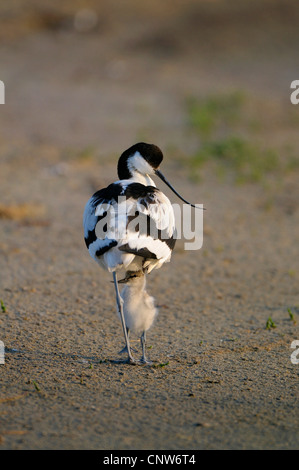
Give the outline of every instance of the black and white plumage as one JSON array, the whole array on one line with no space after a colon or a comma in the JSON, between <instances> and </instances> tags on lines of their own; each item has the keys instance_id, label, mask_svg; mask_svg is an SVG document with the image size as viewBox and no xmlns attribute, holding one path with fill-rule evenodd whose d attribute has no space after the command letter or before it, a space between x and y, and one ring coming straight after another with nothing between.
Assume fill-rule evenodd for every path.
<instances>
[{"instance_id":1,"label":"black and white plumage","mask_svg":"<svg viewBox=\"0 0 299 470\"><path fill-rule=\"evenodd\" d=\"M160 268L164 263L170 261L172 252L175 245L175 221L173 208L168 198L157 188L151 177L156 174L182 199L186 202L172 187L158 169L163 159L163 154L157 146L145 143L138 143L123 152L118 161L118 172L119 180L96 192L86 204L83 220L85 242L91 257L105 269L113 274L118 310L121 319L129 362L136 363L132 355L129 342L129 330L141 334L141 341L143 353L142 362L147 362L145 355L145 333L152 323L157 313L153 299L147 293L145 289L145 275L150 273L154 269ZM123 270L126 274L122 281L117 281L117 273ZM118 287L118 282L127 284L121 296Z\"/></svg>"}]
</instances>

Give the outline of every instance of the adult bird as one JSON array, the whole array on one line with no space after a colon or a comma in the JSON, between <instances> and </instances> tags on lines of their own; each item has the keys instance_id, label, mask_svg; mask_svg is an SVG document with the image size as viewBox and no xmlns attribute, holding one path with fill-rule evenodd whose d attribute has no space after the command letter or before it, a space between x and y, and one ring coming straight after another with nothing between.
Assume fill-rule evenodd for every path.
<instances>
[{"instance_id":1,"label":"adult bird","mask_svg":"<svg viewBox=\"0 0 299 470\"><path fill-rule=\"evenodd\" d=\"M165 262L169 262L175 243L175 221L173 208L168 198L155 185L152 176L157 175L168 185L175 194L186 203L191 204L180 196L159 170L163 157L162 151L155 145L141 142L134 145L122 153L118 161L118 174L119 180L96 192L87 202L84 213L83 220L85 242L91 257L105 269L112 273L116 296L117 308L121 320L125 341L125 349L129 363L139 362L133 358L129 340L129 332L133 331L140 335L143 354L140 362L147 363L145 352L145 334L152 324L157 314L153 298L148 295L145 289L145 276L153 270L161 267ZM118 283L126 283L125 287L120 295ZM118 273L124 271L125 277L119 281L117 277Z\"/></svg>"}]
</instances>

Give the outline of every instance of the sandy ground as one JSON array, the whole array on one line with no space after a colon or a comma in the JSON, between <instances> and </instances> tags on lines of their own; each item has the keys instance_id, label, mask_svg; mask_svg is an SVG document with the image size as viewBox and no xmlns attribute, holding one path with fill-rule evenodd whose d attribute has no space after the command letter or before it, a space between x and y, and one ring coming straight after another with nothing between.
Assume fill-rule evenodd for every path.
<instances>
[{"instance_id":1,"label":"sandy ground","mask_svg":"<svg viewBox=\"0 0 299 470\"><path fill-rule=\"evenodd\" d=\"M251 6L227 9L224 2L154 2L141 6L132 1L121 7L118 2L102 2L97 9L97 25L88 32L80 32L73 27L74 13L82 8L82 2L37 8L36 2L15 2L1 9L0 78L6 84L6 104L0 107L0 224L1 286L0 339L5 345L5 364L0 366L0 449L298 449L298 364L291 363L291 342L299 339L298 260L298 168L265 177L261 183L235 184L230 174L219 179L213 165L206 164L199 181L190 178L188 159L199 143L188 122L185 101L190 96L200 97L229 90L245 90L251 100L253 116L263 124L255 130L257 140L282 150L290 145L297 156L299 111L289 101L291 80L299 79L296 67L299 33L295 2L250 2ZM160 315L148 335L148 352L154 366L129 366L117 353L123 346L121 326L117 318L111 279L89 256L83 241L82 212L92 192L116 179L116 162L121 152L140 139L158 144L164 152L163 171L185 198L205 205L203 249L185 252L183 242L179 241L171 262L149 276L149 291L157 300ZM159 183L174 203L176 197ZM266 329L269 317L275 324Z\"/></svg>"}]
</instances>

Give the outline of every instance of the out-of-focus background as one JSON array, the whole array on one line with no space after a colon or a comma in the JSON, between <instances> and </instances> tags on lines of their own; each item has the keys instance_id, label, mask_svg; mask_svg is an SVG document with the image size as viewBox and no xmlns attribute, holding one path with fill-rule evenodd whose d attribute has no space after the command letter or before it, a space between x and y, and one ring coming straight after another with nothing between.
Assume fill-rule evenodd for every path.
<instances>
[{"instance_id":1,"label":"out-of-focus background","mask_svg":"<svg viewBox=\"0 0 299 470\"><path fill-rule=\"evenodd\" d=\"M3 408L0 443L3 448L102 448L106 449L293 448L297 447L296 392L299 368L290 361L290 343L298 338L298 289L299 107L290 103L291 81L298 79L299 12L296 0L233 0L69 1L12 0L0 3L0 79L5 83L5 104L0 106L0 257L1 341L5 342L5 365L1 365L0 404ZM121 347L121 328L117 321L110 279L89 257L83 242L82 215L85 203L93 192L117 179L116 164L120 153L139 140L157 144L164 152L163 172L186 199L205 204L203 249L187 253L179 240L171 264L151 275L148 288L160 307L158 321L148 335L153 368L130 367L119 362L117 352ZM178 201L159 183L174 203Z\"/></svg>"},{"instance_id":2,"label":"out-of-focus background","mask_svg":"<svg viewBox=\"0 0 299 470\"><path fill-rule=\"evenodd\" d=\"M190 129L192 122L198 120L203 126L217 118L218 108L224 107L224 112L234 111L238 126L242 124L250 138L261 139L269 145L283 144L282 131L294 132L288 140L290 147L296 137L298 110L290 105L290 84L297 76L296 56L298 41L298 13L295 2L271 0L238 2L218 0L209 1L199 0L153 2L85 1L44 2L15 0L1 4L1 78L6 85L6 107L1 110L1 139L22 140L27 144L56 145L74 150L93 146L102 153L119 150L137 139L153 139L163 146L168 145L181 148L187 153L193 148L189 140L194 140L201 128ZM218 120L225 121L231 134L237 130L221 115ZM201 119L192 107L203 108ZM241 103L234 103L233 94L238 94ZM191 135L186 139L188 129Z\"/></svg>"}]
</instances>

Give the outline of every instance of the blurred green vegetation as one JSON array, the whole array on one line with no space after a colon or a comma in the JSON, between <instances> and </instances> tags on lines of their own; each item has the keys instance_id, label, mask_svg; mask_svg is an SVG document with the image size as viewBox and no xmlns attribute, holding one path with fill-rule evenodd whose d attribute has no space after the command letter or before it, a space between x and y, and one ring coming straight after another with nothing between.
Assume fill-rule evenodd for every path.
<instances>
[{"instance_id":1,"label":"blurred green vegetation","mask_svg":"<svg viewBox=\"0 0 299 470\"><path fill-rule=\"evenodd\" d=\"M212 137L216 129L220 126L227 125L229 126L235 124L240 116L241 110L246 98L243 92L238 90L228 94L212 95L202 100L198 100L193 97L187 99L187 108L190 126L197 132L202 139L207 139Z\"/></svg>"},{"instance_id":2,"label":"blurred green vegetation","mask_svg":"<svg viewBox=\"0 0 299 470\"><path fill-rule=\"evenodd\" d=\"M235 182L239 183L248 182L256 182L262 180L266 172L271 172L275 170L279 167L279 159L278 154L275 150L267 148L265 149L260 148L257 144L253 144L246 139L233 135L213 141L205 142L192 158L192 166L197 168L212 159L218 164L218 174L222 176L224 168L234 172Z\"/></svg>"},{"instance_id":3,"label":"blurred green vegetation","mask_svg":"<svg viewBox=\"0 0 299 470\"><path fill-rule=\"evenodd\" d=\"M243 91L236 90L232 92L209 96L203 99L197 99L190 96L186 101L188 123L192 136L196 138L197 148L189 160L192 179L200 179L202 168L211 162L216 167L215 172L222 178L228 174L232 175L235 182L239 184L249 182L263 182L266 176L278 174L299 167L299 160L293 153L290 147L282 149L270 148L266 144L262 145L255 135L261 126L259 119L259 110L252 109L252 103ZM281 158L280 152L283 152L283 158ZM251 106L249 112L249 102Z\"/></svg>"}]
</instances>

